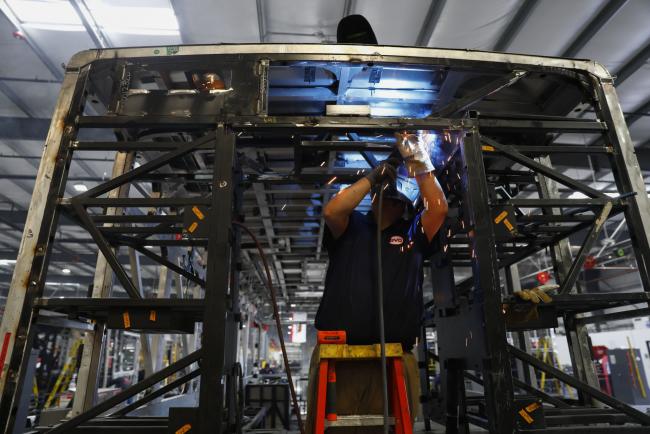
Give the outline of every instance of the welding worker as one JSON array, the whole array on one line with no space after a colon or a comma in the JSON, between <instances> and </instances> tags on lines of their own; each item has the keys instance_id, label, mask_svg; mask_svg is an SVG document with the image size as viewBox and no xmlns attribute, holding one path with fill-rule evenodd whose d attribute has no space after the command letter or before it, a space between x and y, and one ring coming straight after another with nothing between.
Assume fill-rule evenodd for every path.
<instances>
[{"instance_id":1,"label":"welding worker","mask_svg":"<svg viewBox=\"0 0 650 434\"><path fill-rule=\"evenodd\" d=\"M434 237L446 218L448 207L445 196L434 174L426 138L432 136L424 132L401 132L396 134L397 146L404 160L403 167L399 158L387 159L373 169L365 176L333 197L324 208L325 231L323 243L330 257L323 296L315 320L317 330L345 330L348 344L376 344L380 342L377 290L377 220L381 212L381 237L385 330L386 343L401 343L404 351L404 367L412 419L419 412L419 384L417 365L412 351L420 332L423 304L422 296L423 262L434 250ZM336 398L337 414L344 415L383 414L383 402L381 365L374 360L359 362L337 362L337 389ZM315 397L319 362L316 348L312 356L309 378L307 433L312 434L314 425ZM423 208L418 212L414 212L412 200L400 191L396 182L399 170L404 170L416 181ZM355 209L370 192L373 209L365 215ZM383 205L379 210L379 190L384 188ZM357 432L352 428L337 428L337 432ZM382 427L376 427L377 432L382 432Z\"/></svg>"}]
</instances>

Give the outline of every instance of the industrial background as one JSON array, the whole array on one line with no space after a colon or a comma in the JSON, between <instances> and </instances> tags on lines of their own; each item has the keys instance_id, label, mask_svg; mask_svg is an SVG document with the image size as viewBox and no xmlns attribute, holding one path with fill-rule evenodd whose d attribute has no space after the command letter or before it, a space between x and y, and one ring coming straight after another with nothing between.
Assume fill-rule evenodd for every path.
<instances>
[{"instance_id":1,"label":"industrial background","mask_svg":"<svg viewBox=\"0 0 650 434\"><path fill-rule=\"evenodd\" d=\"M363 14L372 25L380 45L430 47L490 51L594 60L611 72L646 184L650 180L650 0L440 0L422 1L356 0L238 0L0 0L0 232L0 318L7 297L37 171L67 63L75 53L91 48L158 46L170 49L183 44L273 43L335 43L338 20L350 14ZM298 370L305 365L314 342L312 323L323 289L328 257L321 246L324 228L321 207L342 185L297 192L279 188L269 192L258 182L243 195L243 210L269 253L271 273L281 295L281 316L287 332L289 357ZM629 292L642 290L624 219L608 219L598 240L594 243L578 281L592 292ZM84 229L63 217L57 230L57 242L45 284L45 294L50 297L83 297L94 280L97 247ZM34 390L42 395L37 406L48 408L65 407L71 398L76 376L71 373L78 350L79 333L59 334L44 327L39 339L39 377ZM246 375L277 375L282 364L276 336L271 328L271 310L259 265L249 257L256 247L249 245L243 249L246 300L255 308L255 316L245 324L259 332L256 354L243 355ZM634 384L647 387L644 373L650 372L650 324L648 316L589 325L592 345L637 357L641 370L628 373ZM114 332L102 384L106 396L136 380L143 363L138 354L141 349L136 333ZM111 178L115 153L79 151L68 175L68 195L80 194ZM557 170L600 191L615 193L612 171L593 159L551 158ZM535 337L535 352L561 370L570 366L570 354L561 328L549 334ZM518 265L522 287L555 281L549 256L543 251ZM253 157L268 169L281 172L292 166L293 154L281 149L259 149ZM136 254L143 293L157 293L162 283L158 264ZM169 336L160 355L159 367L171 362L181 344ZM593 135L558 137L555 143L571 145L595 144ZM363 159L351 156L336 166L354 171L367 167ZM646 409L650 403L645 390L642 397L621 394L620 399ZM571 116L585 120L597 118L592 109L577 106ZM432 298L429 270L425 270L425 300ZM604 372L603 391L618 380ZM560 190L564 198L583 198L580 193ZM143 196L152 195L150 185L137 185ZM302 390L307 386L303 379L297 386ZM122 252L124 262L134 261Z\"/></svg>"}]
</instances>

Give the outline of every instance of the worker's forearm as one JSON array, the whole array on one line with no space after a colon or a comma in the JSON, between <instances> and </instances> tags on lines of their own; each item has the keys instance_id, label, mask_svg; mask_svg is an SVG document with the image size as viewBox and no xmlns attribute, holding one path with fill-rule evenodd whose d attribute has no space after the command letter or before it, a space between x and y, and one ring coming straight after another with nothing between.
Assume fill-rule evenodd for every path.
<instances>
[{"instance_id":1,"label":"worker's forearm","mask_svg":"<svg viewBox=\"0 0 650 434\"><path fill-rule=\"evenodd\" d=\"M416 176L416 180L418 184L421 196L423 200L425 209L422 215L422 223L426 234L429 240L431 240L442 224L447 215L448 205L445 195L433 172L428 173Z\"/></svg>"},{"instance_id":2,"label":"worker's forearm","mask_svg":"<svg viewBox=\"0 0 650 434\"><path fill-rule=\"evenodd\" d=\"M371 188L370 182L365 178L363 178L336 194L326 205L324 209L325 217L349 216L368 193Z\"/></svg>"}]
</instances>

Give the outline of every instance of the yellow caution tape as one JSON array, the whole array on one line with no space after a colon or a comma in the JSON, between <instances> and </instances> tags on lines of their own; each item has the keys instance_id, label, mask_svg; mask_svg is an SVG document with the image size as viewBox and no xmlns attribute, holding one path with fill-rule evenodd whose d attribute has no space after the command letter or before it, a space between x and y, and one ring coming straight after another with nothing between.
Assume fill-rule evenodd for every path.
<instances>
[{"instance_id":1,"label":"yellow caution tape","mask_svg":"<svg viewBox=\"0 0 650 434\"><path fill-rule=\"evenodd\" d=\"M494 221L496 224L500 223L503 219L507 217L508 213L507 211L502 211L494 220Z\"/></svg>"},{"instance_id":2,"label":"yellow caution tape","mask_svg":"<svg viewBox=\"0 0 650 434\"><path fill-rule=\"evenodd\" d=\"M206 217L205 216L197 206L194 206L192 209L193 213L201 220L202 220Z\"/></svg>"},{"instance_id":3,"label":"yellow caution tape","mask_svg":"<svg viewBox=\"0 0 650 434\"><path fill-rule=\"evenodd\" d=\"M191 430L192 427L191 424L186 424L182 426L182 427L175 431L175 434L184 434Z\"/></svg>"},{"instance_id":4,"label":"yellow caution tape","mask_svg":"<svg viewBox=\"0 0 650 434\"><path fill-rule=\"evenodd\" d=\"M534 419L527 413L525 409L521 409L518 413L528 424L532 424L534 421Z\"/></svg>"},{"instance_id":5,"label":"yellow caution tape","mask_svg":"<svg viewBox=\"0 0 650 434\"><path fill-rule=\"evenodd\" d=\"M535 402L525 407L525 410L530 413L531 413L541 407L541 405L537 402Z\"/></svg>"}]
</instances>

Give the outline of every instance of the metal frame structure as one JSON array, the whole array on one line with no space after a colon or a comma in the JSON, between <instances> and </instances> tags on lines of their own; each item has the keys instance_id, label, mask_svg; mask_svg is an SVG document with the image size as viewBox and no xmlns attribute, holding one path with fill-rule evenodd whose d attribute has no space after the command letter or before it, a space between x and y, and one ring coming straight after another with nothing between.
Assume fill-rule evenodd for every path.
<instances>
[{"instance_id":1,"label":"metal frame structure","mask_svg":"<svg viewBox=\"0 0 650 434\"><path fill-rule=\"evenodd\" d=\"M264 194L259 185L318 185L326 196L335 176L342 184L359 178L359 170L306 170L308 152L357 152L376 165L372 152L390 151L390 144L363 137L388 135L397 130L433 130L440 133L442 153L436 161L437 175L454 211L438 237L439 250L431 261L434 298L425 327L436 327L439 348L421 347L422 356L437 358L443 367L443 388L438 394L423 375L425 417L446 423L448 432L467 432L470 421L493 432L563 432L567 428L600 433L611 428L593 423L626 423L625 432L650 432L650 417L589 385L584 335L585 312L648 302L650 241L650 204L610 74L595 62L494 53L398 47L264 44L156 47L94 50L79 53L68 63L59 99L46 142L0 332L3 358L0 362L0 418L3 433L11 433L20 421L15 420L39 313L47 309L95 324L93 333L87 334L74 409L69 419L56 426L37 428L46 432L111 432L116 431L161 432L189 425L201 432L238 432L241 427L235 385L238 380L236 354L241 265L247 249L233 221L248 221L241 198L251 183L257 197ZM305 65L305 82L313 82L313 66L330 63L358 69L397 65L437 68L443 71L486 71L491 78L457 95L451 92L424 117L348 117L278 113L269 110L269 84L272 65ZM95 401L96 378L105 328L138 330L144 333L192 333L200 322L202 347L98 405ZM624 215L645 292L600 294L576 293L577 275L606 218ZM87 231L100 252L91 298L41 298L60 216L74 220ZM490 111L492 98L531 79L542 80L548 74L559 75L583 92L598 116L594 121L567 116L573 105L560 114ZM514 283L502 284L502 271L545 248L555 249L561 288L551 303L538 306L513 298ZM116 252L127 246L203 289L203 298L145 298ZM573 351L574 376L548 366L507 341L508 333L556 327L561 316ZM543 163L545 155L576 154L609 160L618 194L612 197ZM65 197L67 173L76 152L116 151L114 178L73 197ZM172 409L167 418L134 418L127 414L196 376L201 383L197 409ZM579 402L566 402L513 375L512 360L545 372L580 390ZM255 166L243 149L293 149L293 165L287 173L247 173L241 166ZM226 88L211 92L174 87L173 72L211 71L214 67L227 80ZM166 248L195 245L206 253L205 276L168 260ZM525 426L517 419L523 403L530 404L530 397L544 401L542 425ZM556 136L573 133L603 136L605 145L553 145ZM262 197L257 200L270 255L277 254L268 205ZM184 187L179 190L161 187L164 194L136 196L127 187L141 182ZM585 240L576 256L556 248L568 237L587 231ZM211 165L200 170L179 170L179 162L200 152ZM133 89L132 84L143 70L154 73L159 89ZM550 181L585 195L582 199L558 197L549 186ZM105 112L91 116L84 108L90 95L104 103ZM115 132L115 141L98 141L85 138L92 129ZM125 407L121 404L175 374L181 375ZM464 378L482 384L482 396L465 396ZM453 277L456 268L472 268L471 276L460 281ZM345 102L346 81L339 77L337 102ZM617 317L644 315L647 310L616 312ZM205 220L210 229L194 232L192 224ZM283 286L282 269L275 267L275 283ZM380 82L381 71L373 70L370 83ZM322 240L322 220L317 214L310 219L321 222L317 240ZM608 405L611 411L594 406L592 399ZM137 156L145 156L142 165L134 165Z\"/></svg>"}]
</instances>

